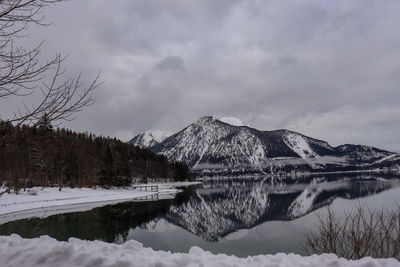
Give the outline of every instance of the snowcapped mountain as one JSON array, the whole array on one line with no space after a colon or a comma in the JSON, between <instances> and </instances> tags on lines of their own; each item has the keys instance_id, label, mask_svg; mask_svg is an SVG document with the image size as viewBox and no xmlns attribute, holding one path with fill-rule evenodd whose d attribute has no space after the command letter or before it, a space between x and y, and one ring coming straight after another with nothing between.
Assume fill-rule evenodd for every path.
<instances>
[{"instance_id":1,"label":"snowcapped mountain","mask_svg":"<svg viewBox=\"0 0 400 267\"><path fill-rule=\"evenodd\" d=\"M160 141L155 140L147 136L136 136L130 142L148 148L157 153L163 154L173 161L184 161L196 171L229 172L271 172L296 170L319 171L331 171L392 166L400 163L400 155L390 152L371 147L359 145L345 145L333 147L324 141L315 139L290 130L261 131L244 125L239 119L227 117L219 119L206 115L179 132Z\"/></svg>"},{"instance_id":2,"label":"snowcapped mountain","mask_svg":"<svg viewBox=\"0 0 400 267\"><path fill-rule=\"evenodd\" d=\"M139 146L140 147L145 148L153 146L163 141L173 133L171 133L166 131L156 130L149 130L142 133L140 134L131 139L128 143Z\"/></svg>"}]
</instances>

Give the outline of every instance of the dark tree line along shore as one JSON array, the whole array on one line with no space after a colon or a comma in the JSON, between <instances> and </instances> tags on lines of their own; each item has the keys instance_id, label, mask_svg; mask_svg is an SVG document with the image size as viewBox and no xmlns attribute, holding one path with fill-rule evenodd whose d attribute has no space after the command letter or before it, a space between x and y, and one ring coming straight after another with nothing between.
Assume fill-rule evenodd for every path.
<instances>
[{"instance_id":1,"label":"dark tree line along shore","mask_svg":"<svg viewBox=\"0 0 400 267\"><path fill-rule=\"evenodd\" d=\"M113 138L95 136L89 133L78 133L65 129L53 129L45 116L37 127L23 125L15 126L8 122L0 121L0 185L4 185L17 191L22 188L37 186L65 186L76 187L101 186L105 187L112 186L128 186L134 181L146 182L148 178L171 179L176 181L192 179L193 175L185 163L178 162L170 163L165 156L156 154L146 149L142 149Z\"/></svg>"}]
</instances>

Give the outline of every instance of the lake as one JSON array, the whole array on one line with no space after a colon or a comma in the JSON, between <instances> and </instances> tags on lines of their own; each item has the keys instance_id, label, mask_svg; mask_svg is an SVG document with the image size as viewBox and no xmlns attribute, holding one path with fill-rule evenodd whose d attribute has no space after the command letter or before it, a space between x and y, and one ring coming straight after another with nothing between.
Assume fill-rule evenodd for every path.
<instances>
[{"instance_id":1,"label":"lake","mask_svg":"<svg viewBox=\"0 0 400 267\"><path fill-rule=\"evenodd\" d=\"M323 216L329 204L339 216L359 205L365 205L372 209L396 209L400 199L400 180L396 177L388 175L340 175L336 174L281 181L267 177L225 178L205 180L203 184L186 188L173 199L143 202L127 202L98 208L88 211L59 214L40 219L36 218L17 220L0 225L0 236L15 233L27 238L48 235L59 240L67 240L71 237L90 240L102 240L106 242L121 243L127 240L134 239L149 247L159 250L167 250L175 252L188 252L190 247L197 246L215 253L233 254L242 257L252 255L283 252L307 255L302 246L306 234L316 230L317 222L317 213Z\"/></svg>"}]
</instances>

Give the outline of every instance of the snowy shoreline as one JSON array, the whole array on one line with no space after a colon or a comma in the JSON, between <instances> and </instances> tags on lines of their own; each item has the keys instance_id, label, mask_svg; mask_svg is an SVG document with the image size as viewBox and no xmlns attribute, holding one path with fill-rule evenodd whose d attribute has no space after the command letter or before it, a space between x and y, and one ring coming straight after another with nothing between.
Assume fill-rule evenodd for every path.
<instances>
[{"instance_id":1,"label":"snowy shoreline","mask_svg":"<svg viewBox=\"0 0 400 267\"><path fill-rule=\"evenodd\" d=\"M290 254L280 253L273 255L261 255L244 258L222 254L213 254L198 247L191 247L188 253L174 253L163 251L156 251L150 248L146 248L139 242L132 240L120 245L107 243L100 241L86 241L74 238L70 238L68 242L58 241L47 236L31 239L26 239L14 234L10 236L0 236L0 262L6 266L19 266L23 267L38 266L48 267L57 266L61 267L72 266L122 266L126 267L135 266L207 266L274 266L278 267L307 266L313 267L332 266L347 266L351 267L384 266L400 266L400 262L395 259L375 259L368 257L358 260L350 260L339 258L334 254L329 254L302 256L291 253Z\"/></svg>"},{"instance_id":2,"label":"snowy shoreline","mask_svg":"<svg viewBox=\"0 0 400 267\"><path fill-rule=\"evenodd\" d=\"M97 188L64 188L60 191L57 187L36 188L32 189L38 194L30 194L29 190L25 191L21 190L19 194L11 193L5 193L0 196L0 224L19 219L34 217L45 217L56 214L61 213L90 210L94 208L129 201L137 201L156 200L166 198L173 198L174 194L180 192L174 187L194 185L200 182L177 182L175 183L159 183L145 184L148 186L158 186L158 192L136 190L132 188L113 188L109 189Z\"/></svg>"},{"instance_id":3,"label":"snowy shoreline","mask_svg":"<svg viewBox=\"0 0 400 267\"><path fill-rule=\"evenodd\" d=\"M308 177L325 175L338 174L381 174L383 173L388 174L392 174L396 177L400 176L400 172L388 171L383 170L379 169L374 169L370 170L355 170L341 171L319 172L310 172L298 173L294 175L288 173L282 177L292 179L298 177ZM217 180L232 179L252 179L256 178L260 179L271 178L277 178L281 177L279 173L270 174L268 173L256 173L258 174L240 175L234 176L230 175L210 176L205 175L203 176L197 177L197 181Z\"/></svg>"}]
</instances>

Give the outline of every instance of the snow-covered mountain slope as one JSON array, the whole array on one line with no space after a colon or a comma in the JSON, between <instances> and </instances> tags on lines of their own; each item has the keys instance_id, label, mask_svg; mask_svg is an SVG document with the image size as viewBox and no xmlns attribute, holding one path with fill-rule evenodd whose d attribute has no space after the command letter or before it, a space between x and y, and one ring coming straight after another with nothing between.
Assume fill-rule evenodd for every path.
<instances>
[{"instance_id":1,"label":"snow-covered mountain slope","mask_svg":"<svg viewBox=\"0 0 400 267\"><path fill-rule=\"evenodd\" d=\"M156 130L149 130L136 136L129 141L130 144L136 145L140 147L145 148L153 146L163 141L173 133L171 133L166 131Z\"/></svg>"},{"instance_id":2,"label":"snow-covered mountain slope","mask_svg":"<svg viewBox=\"0 0 400 267\"><path fill-rule=\"evenodd\" d=\"M361 161L367 163L377 163L381 162L385 160L392 160L399 157L399 155L395 153L391 153L387 151L372 147L363 145L358 145L347 144L336 147L336 150L340 153L347 156L352 160L357 161Z\"/></svg>"},{"instance_id":3,"label":"snow-covered mountain slope","mask_svg":"<svg viewBox=\"0 0 400 267\"><path fill-rule=\"evenodd\" d=\"M152 150L165 155L171 160L184 161L194 168L198 167L202 168L202 165L210 166L214 164L232 167L251 166L260 167L266 156L266 152L261 142L261 140L252 134L251 129L247 127L239 127L228 124L211 117L203 117L180 132L172 136L163 142L155 146L151 147Z\"/></svg>"},{"instance_id":4,"label":"snow-covered mountain slope","mask_svg":"<svg viewBox=\"0 0 400 267\"><path fill-rule=\"evenodd\" d=\"M177 133L159 142L145 142L152 151L166 155L171 161L184 161L195 170L200 171L224 172L228 171L241 172L271 172L295 170L320 171L328 171L347 170L356 168L377 167L384 165L390 161L389 165L400 164L400 155L372 147L353 145L345 145L337 147L330 146L327 142L319 140L288 130L262 131L246 126L239 120L235 118L223 118L219 119L206 115ZM137 135L131 142L137 144L141 137Z\"/></svg>"}]
</instances>

